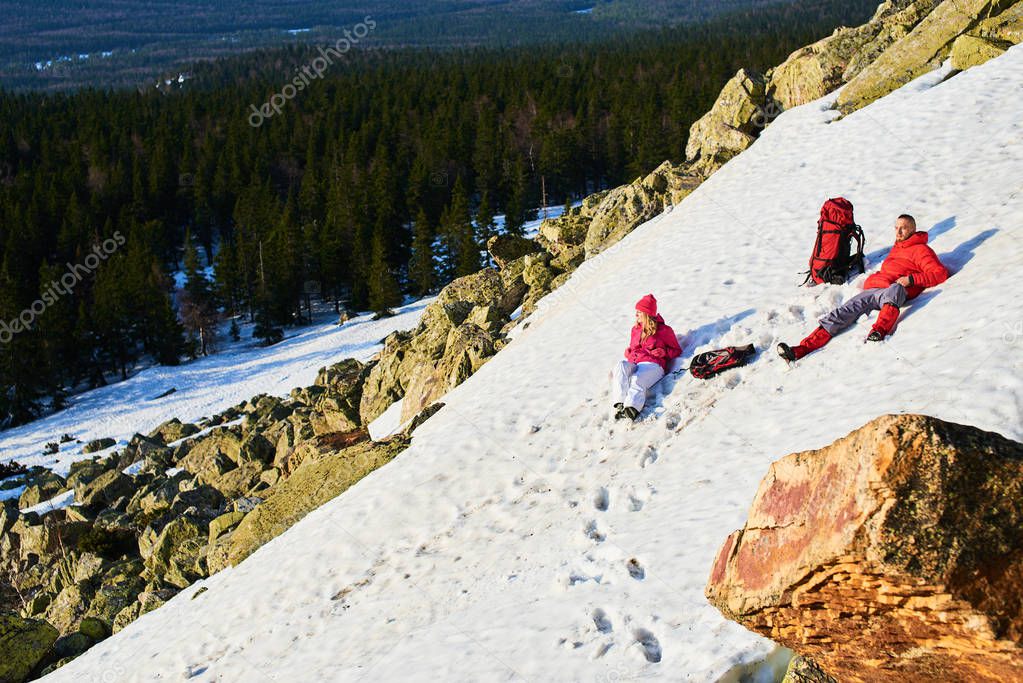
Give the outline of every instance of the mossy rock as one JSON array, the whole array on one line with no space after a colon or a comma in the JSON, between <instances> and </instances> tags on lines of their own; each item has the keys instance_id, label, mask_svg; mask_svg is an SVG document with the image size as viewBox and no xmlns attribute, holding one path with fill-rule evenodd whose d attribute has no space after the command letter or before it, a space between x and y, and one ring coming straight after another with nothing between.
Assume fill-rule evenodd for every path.
<instances>
[{"instance_id":1,"label":"mossy rock","mask_svg":"<svg viewBox=\"0 0 1023 683\"><path fill-rule=\"evenodd\" d=\"M244 517L240 523L208 557L210 573L239 563L264 544L284 532L310 512L342 493L369 473L393 459L408 443L404 441L397 439L383 443L365 442L335 453L325 454L321 459L304 461L291 476L272 488L268 498Z\"/></svg>"},{"instance_id":2,"label":"mossy rock","mask_svg":"<svg viewBox=\"0 0 1023 683\"><path fill-rule=\"evenodd\" d=\"M896 41L846 85L837 98L836 105L844 113L855 111L890 93L937 66L949 55L953 42L980 22L999 13L1013 3L1008 0L945 0L924 17L906 36Z\"/></svg>"},{"instance_id":3,"label":"mossy rock","mask_svg":"<svg viewBox=\"0 0 1023 683\"><path fill-rule=\"evenodd\" d=\"M106 437L105 438L101 438L90 441L83 447L82 452L88 454L100 451L111 447L116 444L116 440L112 438Z\"/></svg>"},{"instance_id":4,"label":"mossy rock","mask_svg":"<svg viewBox=\"0 0 1023 683\"><path fill-rule=\"evenodd\" d=\"M80 485L76 490L75 497L77 504L88 507L94 506L109 507L121 497L131 495L134 489L133 483L130 477L117 470L110 470L100 475L88 482Z\"/></svg>"},{"instance_id":5,"label":"mossy rock","mask_svg":"<svg viewBox=\"0 0 1023 683\"><path fill-rule=\"evenodd\" d=\"M1009 46L1008 44L970 35L962 35L955 40L952 46L950 56L952 68L963 71L986 62L1004 53Z\"/></svg>"}]
</instances>

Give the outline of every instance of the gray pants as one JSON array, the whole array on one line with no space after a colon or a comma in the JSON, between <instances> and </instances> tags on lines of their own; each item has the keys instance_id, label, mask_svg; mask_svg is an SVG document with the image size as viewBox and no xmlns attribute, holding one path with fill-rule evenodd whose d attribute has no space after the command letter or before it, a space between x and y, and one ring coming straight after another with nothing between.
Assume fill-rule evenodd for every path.
<instances>
[{"instance_id":1,"label":"gray pants","mask_svg":"<svg viewBox=\"0 0 1023 683\"><path fill-rule=\"evenodd\" d=\"M880 310L883 305L890 304L900 308L905 302L907 297L906 290L901 284L895 283L884 289L880 288L865 290L850 299L819 320L820 324L830 335L835 335L855 323L858 318L873 311Z\"/></svg>"}]
</instances>

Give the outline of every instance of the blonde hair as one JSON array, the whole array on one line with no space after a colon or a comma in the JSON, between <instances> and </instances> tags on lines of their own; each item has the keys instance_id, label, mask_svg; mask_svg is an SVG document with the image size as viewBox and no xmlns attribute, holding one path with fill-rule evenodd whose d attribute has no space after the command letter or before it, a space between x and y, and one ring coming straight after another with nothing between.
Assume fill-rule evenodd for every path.
<instances>
[{"instance_id":1,"label":"blonde hair","mask_svg":"<svg viewBox=\"0 0 1023 683\"><path fill-rule=\"evenodd\" d=\"M652 316L642 311L638 311L639 315L639 321L642 328L642 338L645 339L656 333L658 323Z\"/></svg>"}]
</instances>

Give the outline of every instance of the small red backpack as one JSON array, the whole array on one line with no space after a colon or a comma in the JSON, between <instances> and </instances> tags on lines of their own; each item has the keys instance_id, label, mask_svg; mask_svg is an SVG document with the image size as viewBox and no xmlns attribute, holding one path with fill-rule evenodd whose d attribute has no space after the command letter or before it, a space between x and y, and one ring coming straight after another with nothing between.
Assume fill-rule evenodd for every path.
<instances>
[{"instance_id":1,"label":"small red backpack","mask_svg":"<svg viewBox=\"0 0 1023 683\"><path fill-rule=\"evenodd\" d=\"M863 249L864 245L864 234L861 227L855 223L853 215L853 204L843 197L828 199L821 208L816 241L809 262L809 271L803 285L812 279L815 284L827 283L842 284L848 279L849 271L855 266L861 273L865 272ZM852 240L857 242L857 251L852 253Z\"/></svg>"}]
</instances>

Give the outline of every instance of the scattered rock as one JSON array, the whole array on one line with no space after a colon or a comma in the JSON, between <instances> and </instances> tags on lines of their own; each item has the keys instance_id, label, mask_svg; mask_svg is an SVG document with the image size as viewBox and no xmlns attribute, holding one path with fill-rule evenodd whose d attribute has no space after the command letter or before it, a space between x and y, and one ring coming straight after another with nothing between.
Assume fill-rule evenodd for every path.
<instances>
[{"instance_id":1,"label":"scattered rock","mask_svg":"<svg viewBox=\"0 0 1023 683\"><path fill-rule=\"evenodd\" d=\"M782 683L838 683L834 678L829 675L811 660L801 656L797 655L791 659Z\"/></svg>"},{"instance_id":2,"label":"scattered rock","mask_svg":"<svg viewBox=\"0 0 1023 683\"><path fill-rule=\"evenodd\" d=\"M822 450L793 454L773 464L756 494L745 528L730 535L717 557L706 591L708 599L729 618L815 661L827 673L840 681L900 681L943 680L1002 681L1018 679L1023 661L1023 445L995 434L919 415L883 416Z\"/></svg>"},{"instance_id":3,"label":"scattered rock","mask_svg":"<svg viewBox=\"0 0 1023 683\"><path fill-rule=\"evenodd\" d=\"M183 423L177 418L174 418L165 422L152 431L148 436L152 439L156 440L164 444L168 444L190 436L200 431L199 427L193 424Z\"/></svg>"},{"instance_id":4,"label":"scattered rock","mask_svg":"<svg viewBox=\"0 0 1023 683\"><path fill-rule=\"evenodd\" d=\"M411 436L414 431L443 407L445 404L440 402L436 402L427 407L414 417L406 429L406 436Z\"/></svg>"},{"instance_id":5,"label":"scattered rock","mask_svg":"<svg viewBox=\"0 0 1023 683\"><path fill-rule=\"evenodd\" d=\"M37 505L42 502L52 498L67 488L66 480L48 470L41 474L32 478L24 491L19 498L18 506L23 509Z\"/></svg>"},{"instance_id":6,"label":"scattered rock","mask_svg":"<svg viewBox=\"0 0 1023 683\"><path fill-rule=\"evenodd\" d=\"M83 448L82 453L89 454L109 448L116 444L116 440L108 437L106 438L101 438L89 441Z\"/></svg>"}]
</instances>

